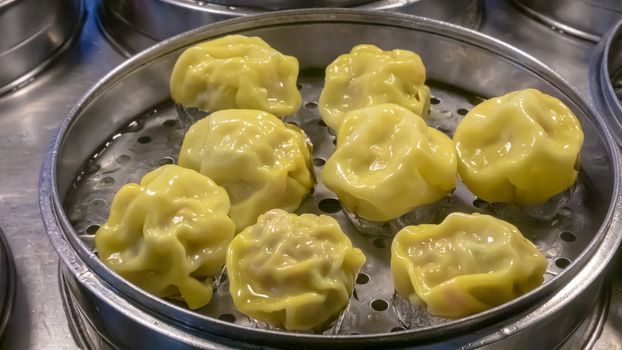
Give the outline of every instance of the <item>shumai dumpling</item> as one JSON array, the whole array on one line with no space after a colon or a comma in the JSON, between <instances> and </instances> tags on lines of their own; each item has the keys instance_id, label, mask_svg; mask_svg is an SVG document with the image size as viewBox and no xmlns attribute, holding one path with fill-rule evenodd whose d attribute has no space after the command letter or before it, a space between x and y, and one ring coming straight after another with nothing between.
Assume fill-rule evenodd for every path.
<instances>
[{"instance_id":1,"label":"shumai dumpling","mask_svg":"<svg viewBox=\"0 0 622 350\"><path fill-rule=\"evenodd\" d=\"M580 123L574 115L560 100L534 89L526 89L512 92L505 95L487 100L474 107L459 124L455 132L454 139L459 160L458 165L459 174L466 185L476 196L489 202L499 202L523 205L531 205L541 203L570 187L575 183L579 169L579 157L584 137Z\"/></svg>"},{"instance_id":2,"label":"shumai dumpling","mask_svg":"<svg viewBox=\"0 0 622 350\"><path fill-rule=\"evenodd\" d=\"M399 295L414 304L423 302L429 312L436 316L455 319L480 312L512 300L542 284L547 262L543 254L511 224L488 215L476 214L451 213L440 225L427 224L407 227L398 232L393 241L391 249L391 268L394 285Z\"/></svg>"},{"instance_id":3,"label":"shumai dumpling","mask_svg":"<svg viewBox=\"0 0 622 350\"><path fill-rule=\"evenodd\" d=\"M175 64L170 82L171 96L174 101L187 107L193 107L212 112L219 110L239 108L256 109L269 112L280 117L294 113L300 108L301 96L296 85L299 67L296 57L283 55L260 38L237 35L231 35L198 44L185 50Z\"/></svg>"},{"instance_id":4,"label":"shumai dumpling","mask_svg":"<svg viewBox=\"0 0 622 350\"><path fill-rule=\"evenodd\" d=\"M394 103L407 108L424 119L428 117L430 102L430 89L424 84L426 79L426 72L420 56L411 51L398 49L390 51L384 51L373 45L358 45L352 49L350 53L341 55L326 68L325 85L319 100L319 110L323 120L332 129L337 130L342 119L347 112L369 106L387 103Z\"/></svg>"},{"instance_id":5,"label":"shumai dumpling","mask_svg":"<svg viewBox=\"0 0 622 350\"><path fill-rule=\"evenodd\" d=\"M350 240L342 231L337 221L329 216L309 214L295 215L279 209L271 210L260 216L257 223L238 234L231 243L227 255L226 267L230 283L230 293L237 309L248 316L276 327L292 330L323 330L346 308L354 286L355 279L366 258L360 249L353 248Z\"/></svg>"},{"instance_id":6,"label":"shumai dumpling","mask_svg":"<svg viewBox=\"0 0 622 350\"><path fill-rule=\"evenodd\" d=\"M455 151L451 139L441 132L426 125L425 121L410 110L394 104L382 104L349 112L344 118L338 130L336 150L326 162L322 174L323 183L337 195L346 209L364 219L378 222L392 220L422 205L430 204L439 200L448 194L455 186L457 176Z\"/></svg>"},{"instance_id":7,"label":"shumai dumpling","mask_svg":"<svg viewBox=\"0 0 622 350\"><path fill-rule=\"evenodd\" d=\"M206 177L194 171L173 165L165 165L145 175L139 184L126 184L115 195L107 222L96 233L95 240L98 254L103 263L120 275L139 287L159 297L171 297L179 294L191 309L202 307L210 301L212 296L212 280L221 270L225 262L227 247L234 235L234 224L227 214L230 208L229 199L225 190Z\"/></svg>"},{"instance_id":8,"label":"shumai dumpling","mask_svg":"<svg viewBox=\"0 0 622 350\"><path fill-rule=\"evenodd\" d=\"M236 224L237 232L255 223L259 215L270 209L277 208L293 211L299 207L303 199L313 188L315 181L312 171L311 153L304 134L300 129L291 124L286 124L276 117L266 112L255 110L225 110L216 112L194 124L187 133L184 139L179 157L179 165L195 170L209 177L226 189L231 201L230 215Z\"/></svg>"}]
</instances>

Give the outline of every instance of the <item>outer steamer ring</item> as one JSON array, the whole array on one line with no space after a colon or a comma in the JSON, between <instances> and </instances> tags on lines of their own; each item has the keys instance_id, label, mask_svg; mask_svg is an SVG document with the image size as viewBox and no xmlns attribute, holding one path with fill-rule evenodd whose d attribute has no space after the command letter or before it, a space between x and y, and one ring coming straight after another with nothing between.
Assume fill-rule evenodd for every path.
<instances>
[{"instance_id":1,"label":"outer steamer ring","mask_svg":"<svg viewBox=\"0 0 622 350\"><path fill-rule=\"evenodd\" d=\"M52 144L43 164L40 185L40 205L47 232L64 265L67 286L80 310L106 341L119 348L188 346L197 348L250 347L262 346L300 348L416 347L446 346L452 348L528 346L555 347L593 310L602 282L602 273L620 243L622 199L620 192L621 165L619 151L599 117L568 83L533 58L499 41L475 32L437 21L412 16L351 10L330 10L321 9L277 12L248 19L238 19L197 29L159 44L129 60L106 76L82 98L69 115ZM259 35L281 52L298 57L303 70L322 69L339 54L360 43L371 43L387 48L398 47L418 51L426 64L429 81L480 96L496 96L502 91L528 87L536 87L559 98L573 110L581 122L586 136L582 157L582 171L590 181L589 191L597 201L585 203L598 222L592 231L587 227L564 253L574 254L572 262L544 285L511 302L479 314L434 326L396 332L353 335L315 335L249 328L201 315L150 295L121 279L104 265L80 238L67 217L64 206L72 189L72 183L84 164L112 135L149 109L168 101L168 78L177 57L185 48L198 42L231 33Z\"/></svg>"}]
</instances>

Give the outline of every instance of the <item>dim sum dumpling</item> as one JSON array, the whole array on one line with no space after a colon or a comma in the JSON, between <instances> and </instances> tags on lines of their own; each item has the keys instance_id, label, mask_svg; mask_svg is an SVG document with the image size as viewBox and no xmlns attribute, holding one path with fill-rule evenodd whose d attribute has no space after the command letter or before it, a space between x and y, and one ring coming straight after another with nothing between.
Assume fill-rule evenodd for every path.
<instances>
[{"instance_id":1,"label":"dim sum dumpling","mask_svg":"<svg viewBox=\"0 0 622 350\"><path fill-rule=\"evenodd\" d=\"M239 311L253 318L277 327L293 330L320 330L325 327L341 313L347 305L358 273L366 258L360 249L352 247L351 241L342 231L337 221L329 216L309 214L295 215L275 208L260 216L256 224L247 228L235 237L228 250L226 267L230 283L230 292Z\"/></svg>"},{"instance_id":2,"label":"dim sum dumpling","mask_svg":"<svg viewBox=\"0 0 622 350\"><path fill-rule=\"evenodd\" d=\"M483 311L509 301L539 286L543 281L543 275L547 267L545 256L511 224L488 215L476 214L451 213L440 225L427 224L407 227L398 232L393 241L391 251L391 268L394 285L399 295L414 304L423 302L429 312L436 316L448 318L459 318Z\"/></svg>"},{"instance_id":3,"label":"dim sum dumpling","mask_svg":"<svg viewBox=\"0 0 622 350\"><path fill-rule=\"evenodd\" d=\"M426 125L425 121L410 110L394 104L382 104L348 112L338 130L336 150L326 162L322 174L323 183L336 194L346 209L360 217L372 221L386 221L394 219L419 206L433 203L447 195L455 186L457 176L455 151L451 139L441 132Z\"/></svg>"},{"instance_id":4,"label":"dim sum dumpling","mask_svg":"<svg viewBox=\"0 0 622 350\"><path fill-rule=\"evenodd\" d=\"M336 131L346 112L369 106L387 103L394 103L409 109L426 120L429 113L430 97L430 89L425 84L426 74L424 65L419 55L411 51L398 49L389 51L384 51L373 45L358 45L352 49L350 53L341 55L326 68L325 85L319 100L319 108L322 118L327 125Z\"/></svg>"},{"instance_id":5,"label":"dim sum dumpling","mask_svg":"<svg viewBox=\"0 0 622 350\"><path fill-rule=\"evenodd\" d=\"M580 123L571 111L560 100L534 89L527 89L512 92L505 95L487 100L474 107L457 126L454 139L459 160L458 165L459 174L466 185L476 196L489 202L499 202L523 205L532 205L545 202L550 198L575 184L579 168L579 157L584 137Z\"/></svg>"},{"instance_id":6,"label":"dim sum dumpling","mask_svg":"<svg viewBox=\"0 0 622 350\"><path fill-rule=\"evenodd\" d=\"M280 117L294 113L300 108L301 96L296 85L298 73L298 62L295 57L283 55L260 38L237 35L231 35L198 44L185 50L175 64L170 82L171 96L174 101L187 107L193 107L212 112L219 110L238 108L243 109L256 109L269 112Z\"/></svg>"},{"instance_id":7,"label":"dim sum dumpling","mask_svg":"<svg viewBox=\"0 0 622 350\"><path fill-rule=\"evenodd\" d=\"M212 296L212 277L220 272L225 262L226 250L234 234L234 222L228 217L229 199L225 190L206 177L194 171L173 165L165 165L145 175L139 184L126 184L115 195L107 222L96 233L95 241L98 254L103 263L120 275L141 288L159 297L180 295L192 310L208 304Z\"/></svg>"},{"instance_id":8,"label":"dim sum dumpling","mask_svg":"<svg viewBox=\"0 0 622 350\"><path fill-rule=\"evenodd\" d=\"M231 201L230 215L236 224L237 232L256 222L258 216L265 211L276 208L292 211L298 208L304 198L313 188L315 181L312 171L311 153L304 134L300 129L293 125L284 123L274 115L258 110L225 110L216 112L194 124L185 136L179 157L179 165L195 170L207 176L226 189Z\"/></svg>"}]
</instances>

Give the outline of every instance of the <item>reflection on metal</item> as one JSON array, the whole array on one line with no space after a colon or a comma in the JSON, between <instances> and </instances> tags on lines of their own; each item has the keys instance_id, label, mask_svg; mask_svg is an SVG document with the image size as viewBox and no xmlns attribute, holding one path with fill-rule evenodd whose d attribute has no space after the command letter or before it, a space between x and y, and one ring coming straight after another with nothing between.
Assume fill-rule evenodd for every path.
<instances>
[{"instance_id":1,"label":"reflection on metal","mask_svg":"<svg viewBox=\"0 0 622 350\"><path fill-rule=\"evenodd\" d=\"M128 57L137 52L173 36L198 27L224 20L269 13L270 9L256 7L233 6L221 5L231 0L209 1L177 0L148 0L144 1L122 0L97 0L98 16L99 23L104 33L118 50ZM417 15L441 20L471 28L477 28L483 17L483 0L378 0L372 1L349 0L352 9L393 11L400 13ZM305 0L271 0L259 2L263 4L288 4L287 8L294 8L302 2L309 3ZM255 1L234 0L239 4L259 3ZM322 0L337 5L344 0L342 0ZM354 1L359 5L353 5Z\"/></svg>"},{"instance_id":2,"label":"reflection on metal","mask_svg":"<svg viewBox=\"0 0 622 350\"><path fill-rule=\"evenodd\" d=\"M518 6L531 16L549 25L555 30L562 31L580 38L596 42L622 17L622 3L618 0L550 0L546 1L538 0L513 0L517 6Z\"/></svg>"},{"instance_id":3,"label":"reflection on metal","mask_svg":"<svg viewBox=\"0 0 622 350\"><path fill-rule=\"evenodd\" d=\"M56 57L69 47L72 41L79 35L86 13L82 0L16 0L0 2L0 32L2 36L0 43L0 95L25 84L35 75L41 71Z\"/></svg>"}]
</instances>

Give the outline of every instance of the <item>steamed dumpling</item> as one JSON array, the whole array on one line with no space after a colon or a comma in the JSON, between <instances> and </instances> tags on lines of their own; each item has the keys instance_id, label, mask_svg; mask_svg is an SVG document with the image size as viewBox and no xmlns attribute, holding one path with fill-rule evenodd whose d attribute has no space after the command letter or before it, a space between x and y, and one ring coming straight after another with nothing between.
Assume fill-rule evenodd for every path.
<instances>
[{"instance_id":1,"label":"steamed dumpling","mask_svg":"<svg viewBox=\"0 0 622 350\"><path fill-rule=\"evenodd\" d=\"M269 112L280 117L294 113L300 108L301 96L296 85L298 73L298 62L295 57L283 55L260 38L237 35L231 35L198 44L185 50L175 64L170 82L171 96L174 101L187 107L193 107L212 112L219 110L238 108L243 109L256 109Z\"/></svg>"},{"instance_id":2,"label":"steamed dumpling","mask_svg":"<svg viewBox=\"0 0 622 350\"><path fill-rule=\"evenodd\" d=\"M336 152L327 160L322 173L322 178L326 186L335 192L346 209L360 217L373 221L386 221L394 219L419 206L433 203L447 195L455 186L457 176L455 151L451 139L441 132L426 125L425 121L410 110L394 104L383 104L349 112L344 118L338 131Z\"/></svg>"},{"instance_id":3,"label":"steamed dumpling","mask_svg":"<svg viewBox=\"0 0 622 350\"><path fill-rule=\"evenodd\" d=\"M391 268L394 285L399 295L414 304L422 302L430 313L436 316L448 318L459 318L489 309L514 299L542 284L547 264L544 255L511 224L488 215L452 213L439 225L427 224L407 227L398 232L393 241L391 251Z\"/></svg>"},{"instance_id":4,"label":"steamed dumpling","mask_svg":"<svg viewBox=\"0 0 622 350\"><path fill-rule=\"evenodd\" d=\"M312 171L311 153L304 134L300 129L291 124L286 124L276 117L266 112L255 110L225 110L214 113L199 121L190 128L184 139L179 157L179 165L195 170L209 177L226 189L231 201L230 215L236 224L237 232L256 222L258 216L268 210L278 208L293 211L299 207L303 199L313 188L315 181Z\"/></svg>"},{"instance_id":5,"label":"steamed dumpling","mask_svg":"<svg viewBox=\"0 0 622 350\"><path fill-rule=\"evenodd\" d=\"M464 118L457 127L454 138L459 159L458 168L460 176L468 188L478 197L489 202L499 202L526 205L541 203L570 187L575 183L579 169L579 158L584 136L579 122L572 112L560 100L534 89L527 89L512 92L500 97L489 99L474 107Z\"/></svg>"},{"instance_id":6,"label":"steamed dumpling","mask_svg":"<svg viewBox=\"0 0 622 350\"><path fill-rule=\"evenodd\" d=\"M287 330L322 330L344 310L352 293L356 277L361 267L365 262L365 257L361 250L353 247L350 240L342 231L337 221L331 217L322 215L304 214L300 216L276 209L261 215L256 224L247 228L236 236L229 247L226 266L230 284L230 292L236 307L239 311L253 318Z\"/></svg>"},{"instance_id":7,"label":"steamed dumpling","mask_svg":"<svg viewBox=\"0 0 622 350\"><path fill-rule=\"evenodd\" d=\"M220 272L225 262L226 250L234 234L234 222L228 217L229 199L225 190L206 177L194 171L173 165L165 165L145 175L139 184L128 184L123 186L114 197L107 222L96 233L95 240L98 254L103 263L120 275L146 291L160 297L180 295L192 310L208 304L212 296L212 277Z\"/></svg>"},{"instance_id":8,"label":"steamed dumpling","mask_svg":"<svg viewBox=\"0 0 622 350\"><path fill-rule=\"evenodd\" d=\"M429 113L430 97L430 89L425 84L426 74L424 65L419 55L411 51L398 49L389 51L384 51L373 45L358 45L352 49L350 53L341 55L326 68L325 85L319 100L319 111L325 123L336 131L342 119L347 112L369 106L387 103L394 103L409 109L426 120Z\"/></svg>"}]
</instances>

